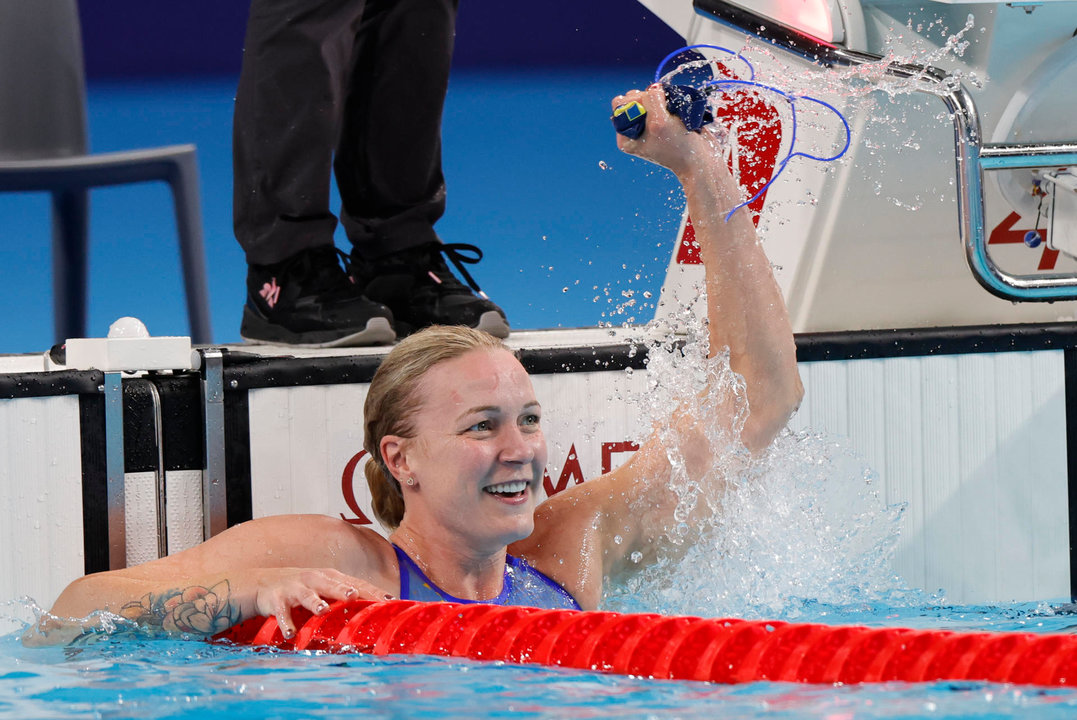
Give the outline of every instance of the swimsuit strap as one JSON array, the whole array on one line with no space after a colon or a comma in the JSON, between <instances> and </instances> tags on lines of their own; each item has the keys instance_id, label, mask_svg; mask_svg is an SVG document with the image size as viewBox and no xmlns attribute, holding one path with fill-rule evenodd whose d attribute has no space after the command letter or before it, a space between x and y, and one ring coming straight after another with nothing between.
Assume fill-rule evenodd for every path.
<instances>
[{"instance_id":1,"label":"swimsuit strap","mask_svg":"<svg viewBox=\"0 0 1077 720\"><path fill-rule=\"evenodd\" d=\"M580 609L579 605L572 596L553 580L521 559L507 554L502 590L496 598L480 601L457 598L444 591L433 582L410 556L399 547L393 544L400 568L400 598L424 601L444 601L467 604L483 603L487 604L532 606L550 608Z\"/></svg>"},{"instance_id":2,"label":"swimsuit strap","mask_svg":"<svg viewBox=\"0 0 1077 720\"><path fill-rule=\"evenodd\" d=\"M477 601L460 598L451 595L443 590L433 582L410 556L397 545L392 544L400 565L401 599L425 599L422 595L429 595L423 589L427 589L437 595L441 600L457 603L483 603L503 605L512 588L512 577L506 568L502 589L495 599ZM418 587L413 588L413 580L417 581Z\"/></svg>"}]
</instances>

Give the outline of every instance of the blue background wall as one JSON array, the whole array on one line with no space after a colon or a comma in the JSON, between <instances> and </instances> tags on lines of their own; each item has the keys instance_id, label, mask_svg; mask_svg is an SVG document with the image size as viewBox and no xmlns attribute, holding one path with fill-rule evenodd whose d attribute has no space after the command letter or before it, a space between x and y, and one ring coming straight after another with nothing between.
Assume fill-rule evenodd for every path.
<instances>
[{"instance_id":1,"label":"blue background wall","mask_svg":"<svg viewBox=\"0 0 1077 720\"><path fill-rule=\"evenodd\" d=\"M679 37L635 0L552 0L530 3L516 3L499 0L460 0L455 65L460 68L514 68L652 65L678 43ZM199 75L233 75L239 71L248 3L231 0L188 0L166 3L138 0L84 0L81 6L87 73L91 79Z\"/></svg>"}]
</instances>

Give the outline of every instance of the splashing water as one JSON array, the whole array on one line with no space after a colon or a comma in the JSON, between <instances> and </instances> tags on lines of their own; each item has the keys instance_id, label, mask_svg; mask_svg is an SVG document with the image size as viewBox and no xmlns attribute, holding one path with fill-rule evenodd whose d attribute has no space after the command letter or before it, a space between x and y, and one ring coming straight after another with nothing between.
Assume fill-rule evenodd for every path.
<instances>
[{"instance_id":1,"label":"splashing water","mask_svg":"<svg viewBox=\"0 0 1077 720\"><path fill-rule=\"evenodd\" d=\"M752 457L740 442L739 433L749 412L743 379L729 368L728 353L706 359L706 338L690 337L682 343L667 339L651 345L647 390L635 400L639 411L659 433L674 471L671 486L679 498L674 527L668 528L668 542L656 561L609 585L603 608L631 612L796 619L819 616L821 607L857 608L874 604L898 607L924 601L921 593L910 591L892 571L892 558L899 536L902 507L884 505L875 487L875 476L853 452L832 439L820 435L784 432L765 453ZM701 479L689 478L682 432L668 420L671 407L686 408L698 418L727 417L733 407L731 424L705 423L711 464Z\"/></svg>"},{"instance_id":2,"label":"splashing water","mask_svg":"<svg viewBox=\"0 0 1077 720\"><path fill-rule=\"evenodd\" d=\"M976 18L971 13L953 34L941 18L926 25L908 20L909 33L889 35L879 60L849 67L809 68L762 41L748 38L742 47L727 54L700 45L707 60L686 61L670 69L660 80L692 83L714 77L759 84L751 87L731 85L711 94L710 107L717 116L721 107L732 103L767 103L777 114L781 139L779 158L806 153L814 159L831 158L840 163L842 145L847 136L832 111L818 101L805 102L815 96L838 104L843 115L894 137L885 142L885 150L897 153L920 150L918 133L907 124L908 105L894 105L898 99L924 105L915 111L927 115L927 104L935 101L930 96L948 93L962 83L978 88L984 86L977 73L963 66L961 61L970 45ZM758 156L751 130L741 138L745 120L733 114L727 151L737 182L742 163L766 165L768 160ZM765 207L760 228L765 229L778 208L790 201L770 199ZM887 198L891 203L914 212L923 206L919 199ZM923 68L906 77L890 74L892 68ZM940 83L930 70L938 66L946 69L946 77ZM872 142L860 125L855 142ZM790 142L794 126L799 126L795 148ZM817 172L833 172L823 162ZM797 204L814 204L816 199L811 197ZM775 167L771 174L777 174L784 165ZM802 99L794 107L791 97ZM945 115L939 123L948 124Z\"/></svg>"},{"instance_id":3,"label":"splashing water","mask_svg":"<svg viewBox=\"0 0 1077 720\"><path fill-rule=\"evenodd\" d=\"M909 592L891 570L893 550L898 538L901 507L884 507L871 485L872 476L852 454L824 436L783 435L763 457L754 460L739 477L729 479L721 499L721 510L714 513L681 558L662 560L644 572L632 594L668 613L799 619L817 615L819 606L853 607L873 604L900 605L919 595Z\"/></svg>"},{"instance_id":4,"label":"splashing water","mask_svg":"<svg viewBox=\"0 0 1077 720\"><path fill-rule=\"evenodd\" d=\"M638 400L638 413L649 420L643 427L658 427L668 451L679 501L676 524L668 529L669 548L653 563L637 557L641 572L611 585L603 606L615 610L738 616L799 618L818 614L823 607L910 607L936 599L908 587L891 569L904 508L886 505L879 494L877 478L860 456L835 439L808 433L781 435L764 454L752 458L740 443L739 434L748 410L743 380L730 370L727 355L706 360L706 339L692 336L673 340L672 329L697 327L698 311L682 307L665 318L677 328L652 326L644 330L639 343L651 346L647 388ZM893 36L879 61L851 67L806 70L763 43L749 40L735 57L750 59L755 79L788 93L820 95L842 103L842 111L895 135L878 150L919 152L919 131L905 122L909 108L892 102L918 93L917 102L937 102L928 95L948 91L959 82L982 85L975 73L959 68L976 21L972 15L952 34L941 20L929 28L939 38ZM711 464L703 480L689 479L677 429L662 427L673 407L689 407L697 417L719 417L735 406L731 427L710 429ZM825 156L834 149L826 144L839 130L832 116L808 105L797 109L812 151ZM768 199L758 231L764 238L779 215L774 201ZM892 66L923 66L925 70L906 78L888 74ZM949 77L940 86L926 68L948 65ZM751 142L724 151L754 161ZM887 199L914 212L922 203L919 195L910 200ZM771 97L784 125L789 122L789 105ZM697 62L684 69L692 73L702 66ZM741 93L767 94L754 87ZM736 128L729 132L735 144Z\"/></svg>"},{"instance_id":5,"label":"splashing water","mask_svg":"<svg viewBox=\"0 0 1077 720\"><path fill-rule=\"evenodd\" d=\"M765 84L771 84L791 94L818 94L850 100L867 97L878 92L893 97L922 92L933 94L950 91L961 82L978 88L983 86L983 80L973 71L961 66L960 62L972 41L967 38L975 26L975 16L969 13L963 26L952 34L946 36L947 29L940 27L943 36L937 46L921 35L891 35L887 37L880 60L856 65L814 69L805 67L762 41L749 38L737 53L753 61L758 73L756 79ZM905 77L889 74L890 70L898 66L923 68L922 72ZM948 76L941 87L928 71L934 67L943 68Z\"/></svg>"},{"instance_id":6,"label":"splashing water","mask_svg":"<svg viewBox=\"0 0 1077 720\"><path fill-rule=\"evenodd\" d=\"M95 611L83 618L61 618L54 615L31 598L26 596L0 603L0 636L17 635L29 647L61 644L71 649L100 641L108 637L124 637L145 640L170 636L159 628L141 625L137 622L105 610ZM48 638L46 642L38 630L44 626L49 626Z\"/></svg>"}]
</instances>

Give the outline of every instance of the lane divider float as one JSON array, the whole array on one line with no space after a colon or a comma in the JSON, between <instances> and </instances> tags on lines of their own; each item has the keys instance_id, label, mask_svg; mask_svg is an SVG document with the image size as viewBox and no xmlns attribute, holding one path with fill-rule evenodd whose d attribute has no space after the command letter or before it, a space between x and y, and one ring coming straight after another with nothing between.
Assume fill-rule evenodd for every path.
<instances>
[{"instance_id":1,"label":"lane divider float","mask_svg":"<svg viewBox=\"0 0 1077 720\"><path fill-rule=\"evenodd\" d=\"M285 640L275 618L254 617L212 638L217 642L341 653L420 654L565 667L643 677L729 683L762 681L848 684L894 681L972 680L1045 686L1077 685L1077 635L1000 632L961 632L933 629L883 628L620 613L600 611L548 610L516 606L398 601L383 602L355 601L333 603L325 614L316 617L301 608L292 611L298 630L293 638Z\"/></svg>"}]
</instances>

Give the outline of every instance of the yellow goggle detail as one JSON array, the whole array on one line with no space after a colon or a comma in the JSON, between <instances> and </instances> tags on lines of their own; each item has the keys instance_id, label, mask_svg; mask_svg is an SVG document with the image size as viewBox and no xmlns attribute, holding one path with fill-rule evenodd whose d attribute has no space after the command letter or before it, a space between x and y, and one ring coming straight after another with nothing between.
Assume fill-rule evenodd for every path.
<instances>
[{"instance_id":1,"label":"yellow goggle detail","mask_svg":"<svg viewBox=\"0 0 1077 720\"><path fill-rule=\"evenodd\" d=\"M642 116L646 115L646 110L638 101L633 101L617 108L614 113L614 117L625 115L629 121L634 121Z\"/></svg>"}]
</instances>

